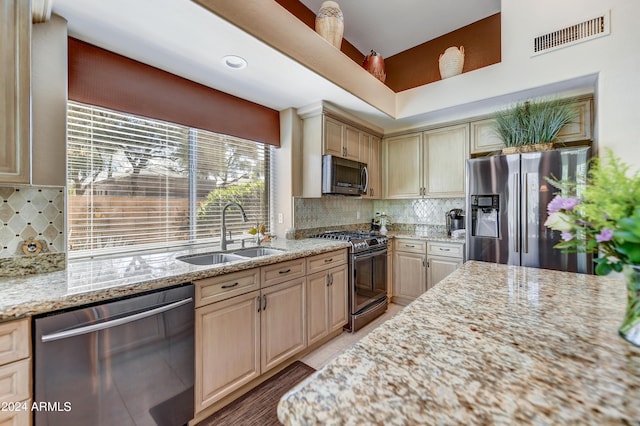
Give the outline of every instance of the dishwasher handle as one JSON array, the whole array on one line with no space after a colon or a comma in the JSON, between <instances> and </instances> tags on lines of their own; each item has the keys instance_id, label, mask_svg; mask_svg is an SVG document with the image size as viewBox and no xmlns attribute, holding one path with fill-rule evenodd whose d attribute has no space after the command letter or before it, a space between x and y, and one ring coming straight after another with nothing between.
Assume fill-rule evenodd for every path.
<instances>
[{"instance_id":1,"label":"dishwasher handle","mask_svg":"<svg viewBox=\"0 0 640 426\"><path fill-rule=\"evenodd\" d=\"M185 299L155 308L151 310L97 324L90 325L45 335L42 336L41 341L44 343L82 335L114 327L125 324L165 312L193 302L193 298L189 298Z\"/></svg>"}]
</instances>

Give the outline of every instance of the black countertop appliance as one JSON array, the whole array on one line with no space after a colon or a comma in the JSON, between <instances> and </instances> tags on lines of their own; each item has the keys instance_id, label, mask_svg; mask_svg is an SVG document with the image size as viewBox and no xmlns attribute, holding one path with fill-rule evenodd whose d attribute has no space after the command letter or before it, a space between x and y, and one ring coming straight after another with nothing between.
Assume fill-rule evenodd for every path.
<instances>
[{"instance_id":1,"label":"black countertop appliance","mask_svg":"<svg viewBox=\"0 0 640 426\"><path fill-rule=\"evenodd\" d=\"M454 230L465 229L465 218L463 210L457 208L453 209L446 213L446 218L447 234L450 236Z\"/></svg>"}]
</instances>

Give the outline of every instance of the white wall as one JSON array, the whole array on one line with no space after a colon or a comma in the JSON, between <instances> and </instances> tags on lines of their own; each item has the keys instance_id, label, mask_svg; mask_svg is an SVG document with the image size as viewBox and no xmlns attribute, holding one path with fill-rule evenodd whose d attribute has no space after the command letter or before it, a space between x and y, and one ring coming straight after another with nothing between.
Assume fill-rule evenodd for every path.
<instances>
[{"instance_id":1,"label":"white wall","mask_svg":"<svg viewBox=\"0 0 640 426\"><path fill-rule=\"evenodd\" d=\"M600 149L608 147L634 167L640 170L640 139L638 129L640 122L640 110L638 104L640 90L640 0L503 0L502 5L502 63L399 93L397 97L398 118L424 115L425 122L450 120L492 111L517 100L534 96L547 95L567 90L594 91L596 128L594 133ZM611 10L611 31L610 35L537 56L531 56L533 40L536 36L572 25L597 16Z\"/></svg>"}]
</instances>

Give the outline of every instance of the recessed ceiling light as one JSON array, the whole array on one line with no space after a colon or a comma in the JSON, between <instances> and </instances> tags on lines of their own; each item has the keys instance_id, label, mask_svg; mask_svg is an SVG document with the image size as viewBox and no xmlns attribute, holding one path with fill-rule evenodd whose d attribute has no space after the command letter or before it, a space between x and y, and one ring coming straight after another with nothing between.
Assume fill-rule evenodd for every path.
<instances>
[{"instance_id":1,"label":"recessed ceiling light","mask_svg":"<svg viewBox=\"0 0 640 426\"><path fill-rule=\"evenodd\" d=\"M235 70L244 68L247 66L247 62L244 58L234 55L227 55L222 58L222 60L223 64L228 67Z\"/></svg>"}]
</instances>

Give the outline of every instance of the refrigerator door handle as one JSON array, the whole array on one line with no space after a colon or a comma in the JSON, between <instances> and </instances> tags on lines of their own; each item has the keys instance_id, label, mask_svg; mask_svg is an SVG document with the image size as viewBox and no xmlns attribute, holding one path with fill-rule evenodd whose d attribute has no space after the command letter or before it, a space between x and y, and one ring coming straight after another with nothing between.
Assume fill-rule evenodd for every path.
<instances>
[{"instance_id":1,"label":"refrigerator door handle","mask_svg":"<svg viewBox=\"0 0 640 426\"><path fill-rule=\"evenodd\" d=\"M529 205L529 185L528 181L529 173L524 173L524 194L525 198L523 208L522 206L523 212L523 221L524 229L522 235L522 239L524 243L524 248L523 252L528 254L528 245L529 239L528 235Z\"/></svg>"},{"instance_id":2,"label":"refrigerator door handle","mask_svg":"<svg viewBox=\"0 0 640 426\"><path fill-rule=\"evenodd\" d=\"M520 178L519 173L515 173L514 178L513 185L514 185L512 193L516 194L514 206L514 210L512 214L512 218L516 218L515 223L516 228L514 233L515 235L515 252L519 254L520 242L520 228L519 224L520 220L519 214L520 200L520 192L518 187Z\"/></svg>"}]
</instances>

